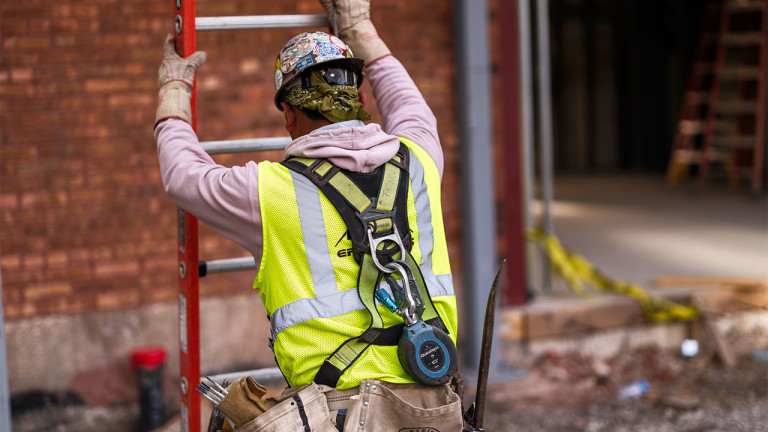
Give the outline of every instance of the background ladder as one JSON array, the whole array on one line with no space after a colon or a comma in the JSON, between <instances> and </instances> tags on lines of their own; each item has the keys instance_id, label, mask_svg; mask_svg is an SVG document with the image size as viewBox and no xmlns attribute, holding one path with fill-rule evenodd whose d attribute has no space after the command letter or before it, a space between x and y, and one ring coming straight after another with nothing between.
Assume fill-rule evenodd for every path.
<instances>
[{"instance_id":1,"label":"background ladder","mask_svg":"<svg viewBox=\"0 0 768 432\"><path fill-rule=\"evenodd\" d=\"M721 4L715 50L700 45L700 49L708 58L695 64L686 94L668 171L668 179L673 185L690 165L698 165L698 183L702 186L710 174L710 166L716 164L723 168L730 184L734 187L743 180L747 180L753 193L761 191L765 149L765 137L766 25L766 0L725 0ZM712 40L705 21L702 44Z\"/></svg>"},{"instance_id":2,"label":"background ladder","mask_svg":"<svg viewBox=\"0 0 768 432\"><path fill-rule=\"evenodd\" d=\"M211 261L199 261L198 248L198 221L194 216L178 208L179 314L180 404L181 432L197 432L201 430L201 416L200 395L194 389L200 382L199 281L200 277L209 274L255 269L253 257ZM196 51L196 31L330 27L326 14L310 15L286 15L219 17L195 17L195 0L174 0L174 32L177 51L183 57L187 57ZM282 149L291 141L289 137L279 137L224 141L218 141L201 143L209 154L252 152ZM240 376L252 375L259 379L268 379L279 373L276 367L264 370L240 372L232 375ZM192 128L197 131L196 113L197 109L196 84L192 88Z\"/></svg>"}]
</instances>

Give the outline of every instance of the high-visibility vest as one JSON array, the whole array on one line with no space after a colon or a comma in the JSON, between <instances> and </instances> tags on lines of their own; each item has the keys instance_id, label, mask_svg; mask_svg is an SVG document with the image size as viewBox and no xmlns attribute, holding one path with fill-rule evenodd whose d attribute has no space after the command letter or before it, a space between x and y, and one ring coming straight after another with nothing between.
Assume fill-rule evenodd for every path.
<instances>
[{"instance_id":1,"label":"high-visibility vest","mask_svg":"<svg viewBox=\"0 0 768 432\"><path fill-rule=\"evenodd\" d=\"M351 338L358 337L370 325L370 314L359 299L356 286L360 268L354 257L345 222L328 199L310 180L278 163L260 162L258 168L258 190L263 228L263 255L254 288L258 290L270 318L272 347L278 364L290 386L299 386L311 382L324 360L338 347ZM408 221L414 243L411 252L420 268L432 300L452 339L456 343L457 320L456 303L442 219L439 172L427 153L410 140L400 138L410 152L408 171L410 181L407 200ZM415 382L400 365L397 354L397 346L369 346L338 381L337 388L344 389L357 386L362 379L376 379L394 383L408 383ZM386 327L402 324L402 318L382 305L378 307Z\"/></svg>"}]
</instances>

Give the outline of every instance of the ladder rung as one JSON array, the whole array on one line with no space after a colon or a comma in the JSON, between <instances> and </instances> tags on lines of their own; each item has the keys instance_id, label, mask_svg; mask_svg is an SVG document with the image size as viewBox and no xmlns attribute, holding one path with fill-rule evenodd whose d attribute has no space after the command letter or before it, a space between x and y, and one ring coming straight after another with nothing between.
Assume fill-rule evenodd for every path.
<instances>
[{"instance_id":1,"label":"ladder rung","mask_svg":"<svg viewBox=\"0 0 768 432\"><path fill-rule=\"evenodd\" d=\"M732 149L750 149L755 147L755 135L743 135L741 136L716 136L711 138L710 145L720 147Z\"/></svg>"},{"instance_id":2,"label":"ladder rung","mask_svg":"<svg viewBox=\"0 0 768 432\"><path fill-rule=\"evenodd\" d=\"M760 78L760 71L759 67L747 66L748 67L738 66L729 66L723 68L720 72L720 79L756 79Z\"/></svg>"},{"instance_id":3,"label":"ladder rung","mask_svg":"<svg viewBox=\"0 0 768 432\"><path fill-rule=\"evenodd\" d=\"M290 137L272 137L270 138L262 138L234 140L212 141L200 142L204 150L209 154L239 153L263 151L278 150L283 150L292 141Z\"/></svg>"},{"instance_id":4,"label":"ladder rung","mask_svg":"<svg viewBox=\"0 0 768 432\"><path fill-rule=\"evenodd\" d=\"M678 129L679 133L686 135L695 135L700 134L704 132L706 128L706 122L702 120L681 120L678 125Z\"/></svg>"},{"instance_id":5,"label":"ladder rung","mask_svg":"<svg viewBox=\"0 0 768 432\"><path fill-rule=\"evenodd\" d=\"M756 100L719 100L713 109L719 113L726 114L753 113L757 111L758 103Z\"/></svg>"},{"instance_id":6,"label":"ladder rung","mask_svg":"<svg viewBox=\"0 0 768 432\"><path fill-rule=\"evenodd\" d=\"M307 27L329 27L328 17L324 14L317 14L315 15L274 15L252 16L233 16L211 17L196 17L195 21L196 31L229 30L262 29L294 28Z\"/></svg>"},{"instance_id":7,"label":"ladder rung","mask_svg":"<svg viewBox=\"0 0 768 432\"><path fill-rule=\"evenodd\" d=\"M259 382L283 380L284 376L278 367L272 367L270 368L266 368L247 371L227 373L209 376L208 377L221 384L225 379L231 383L240 378L246 376L250 376Z\"/></svg>"},{"instance_id":8,"label":"ladder rung","mask_svg":"<svg viewBox=\"0 0 768 432\"><path fill-rule=\"evenodd\" d=\"M684 164L698 164L701 158L701 153L699 150L681 149L676 149L673 154L673 159L675 163Z\"/></svg>"},{"instance_id":9,"label":"ladder rung","mask_svg":"<svg viewBox=\"0 0 768 432\"><path fill-rule=\"evenodd\" d=\"M209 274L217 274L250 270L257 270L254 257L244 257L240 258L236 258L208 261L199 261L199 274L201 278Z\"/></svg>"},{"instance_id":10,"label":"ladder rung","mask_svg":"<svg viewBox=\"0 0 768 432\"><path fill-rule=\"evenodd\" d=\"M722 42L726 44L733 45L757 45L762 43L762 34L759 32L741 32L737 33L730 33L722 37Z\"/></svg>"}]
</instances>

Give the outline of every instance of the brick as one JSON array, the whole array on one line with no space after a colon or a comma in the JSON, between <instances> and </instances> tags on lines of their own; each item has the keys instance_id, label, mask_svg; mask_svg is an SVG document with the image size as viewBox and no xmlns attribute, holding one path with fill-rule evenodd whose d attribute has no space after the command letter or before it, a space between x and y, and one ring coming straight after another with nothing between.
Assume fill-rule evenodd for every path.
<instances>
[{"instance_id":1,"label":"brick","mask_svg":"<svg viewBox=\"0 0 768 432\"><path fill-rule=\"evenodd\" d=\"M92 310L95 306L95 302L92 297L75 297L70 296L66 297L59 297L45 301L45 308L48 313L59 314L65 314L81 312L85 310Z\"/></svg>"},{"instance_id":2,"label":"brick","mask_svg":"<svg viewBox=\"0 0 768 432\"><path fill-rule=\"evenodd\" d=\"M100 310L111 310L128 308L137 306L139 302L139 295L137 291L133 290L129 291L110 291L97 294L96 299L96 307Z\"/></svg>"},{"instance_id":3,"label":"brick","mask_svg":"<svg viewBox=\"0 0 768 432\"><path fill-rule=\"evenodd\" d=\"M2 270L4 273L10 271L17 271L21 269L21 258L19 255L11 254L7 254L0 256L0 261L2 265Z\"/></svg>"},{"instance_id":4,"label":"brick","mask_svg":"<svg viewBox=\"0 0 768 432\"><path fill-rule=\"evenodd\" d=\"M12 68L10 74L11 72L11 80L15 83L23 83L30 82L33 76L33 72L31 68Z\"/></svg>"},{"instance_id":5,"label":"brick","mask_svg":"<svg viewBox=\"0 0 768 432\"><path fill-rule=\"evenodd\" d=\"M60 296L66 296L72 294L72 287L70 283L66 282L48 282L29 286L24 289L25 298L32 301Z\"/></svg>"},{"instance_id":6,"label":"brick","mask_svg":"<svg viewBox=\"0 0 768 432\"><path fill-rule=\"evenodd\" d=\"M94 79L86 80L85 85L85 90L89 92L111 92L128 90L130 86L130 82L116 78L114 79Z\"/></svg>"},{"instance_id":7,"label":"brick","mask_svg":"<svg viewBox=\"0 0 768 432\"><path fill-rule=\"evenodd\" d=\"M134 275L138 273L140 265L138 261L122 261L118 262L95 263L95 275L98 277L112 277L130 275Z\"/></svg>"},{"instance_id":8,"label":"brick","mask_svg":"<svg viewBox=\"0 0 768 432\"><path fill-rule=\"evenodd\" d=\"M66 251L52 251L47 254L46 259L46 263L48 267L55 266L53 267L63 266L68 264L68 257Z\"/></svg>"},{"instance_id":9,"label":"brick","mask_svg":"<svg viewBox=\"0 0 768 432\"><path fill-rule=\"evenodd\" d=\"M0 193L0 207L6 210L10 210L15 209L19 207L19 198L17 193Z\"/></svg>"},{"instance_id":10,"label":"brick","mask_svg":"<svg viewBox=\"0 0 768 432\"><path fill-rule=\"evenodd\" d=\"M51 267L46 270L46 276L52 280L67 280L75 282L76 281L85 280L91 278L93 275L90 265L84 265L70 264L62 267ZM78 288L76 285L75 290L76 292Z\"/></svg>"},{"instance_id":11,"label":"brick","mask_svg":"<svg viewBox=\"0 0 768 432\"><path fill-rule=\"evenodd\" d=\"M39 253L26 253L22 258L24 270L29 271L36 271L42 269L44 262L44 256Z\"/></svg>"}]
</instances>

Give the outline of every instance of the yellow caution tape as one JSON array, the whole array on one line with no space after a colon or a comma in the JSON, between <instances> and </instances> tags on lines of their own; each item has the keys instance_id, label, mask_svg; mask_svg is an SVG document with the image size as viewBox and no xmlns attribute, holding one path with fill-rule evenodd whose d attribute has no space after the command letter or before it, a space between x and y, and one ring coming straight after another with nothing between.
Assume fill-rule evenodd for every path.
<instances>
[{"instance_id":1,"label":"yellow caution tape","mask_svg":"<svg viewBox=\"0 0 768 432\"><path fill-rule=\"evenodd\" d=\"M638 285L633 283L613 280L599 271L584 257L566 250L555 236L546 233L541 229L533 229L527 234L528 239L534 241L540 245L551 261L557 273L561 275L575 292L580 295L589 294L584 285L588 284L602 291L611 292L629 296L639 301L647 319L652 322L663 322L675 320L692 320L698 317L699 313L697 308L692 305L683 305L649 293Z\"/></svg>"}]
</instances>

